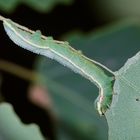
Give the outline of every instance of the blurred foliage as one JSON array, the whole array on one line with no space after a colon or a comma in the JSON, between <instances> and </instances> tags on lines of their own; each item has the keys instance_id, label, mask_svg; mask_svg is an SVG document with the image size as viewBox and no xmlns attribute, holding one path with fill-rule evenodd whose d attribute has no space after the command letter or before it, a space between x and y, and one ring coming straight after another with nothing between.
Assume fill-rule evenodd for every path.
<instances>
[{"instance_id":1,"label":"blurred foliage","mask_svg":"<svg viewBox=\"0 0 140 140\"><path fill-rule=\"evenodd\" d=\"M92 6L91 5L91 9L95 4L96 6L96 10L98 10L100 16L102 16L102 18L107 19L111 19L128 18L139 18L140 16L140 1L138 0L116 0L118 1L114 0L104 0L106 1L98 0L94 1L90 0L89 2L90 2Z\"/></svg>"},{"instance_id":2,"label":"blurred foliage","mask_svg":"<svg viewBox=\"0 0 140 140\"><path fill-rule=\"evenodd\" d=\"M100 117L96 113L94 106L94 101L97 96L98 91L96 87L91 83L77 74L74 73L70 70L56 62L52 60L42 57L40 57L36 66L38 71L43 75L45 81L39 81L43 84L49 89L50 95L54 103L54 108L61 121L59 135L58 133L59 139L76 140L107 140L107 124L104 117ZM98 61L107 66L111 69L115 71L122 67L125 61L139 51L139 46L140 42L139 38L140 34L140 28L138 24L134 22L124 22L101 30L96 32L91 32L90 34L74 33L65 36L64 40L68 40L73 47L77 49L82 51L85 55L93 59Z\"/></svg>"},{"instance_id":3,"label":"blurred foliage","mask_svg":"<svg viewBox=\"0 0 140 140\"><path fill-rule=\"evenodd\" d=\"M44 139L41 135L39 131L39 128L34 124L28 125L22 124L17 116L14 112L13 109L10 104L6 103L1 103L0 106L0 139L3 140L42 140Z\"/></svg>"},{"instance_id":4,"label":"blurred foliage","mask_svg":"<svg viewBox=\"0 0 140 140\"><path fill-rule=\"evenodd\" d=\"M64 4L68 5L72 3L73 0L0 0L0 8L2 11L10 13L14 11L17 6L21 4L25 4L38 11L39 12L46 12L50 11L58 4Z\"/></svg>"}]
</instances>

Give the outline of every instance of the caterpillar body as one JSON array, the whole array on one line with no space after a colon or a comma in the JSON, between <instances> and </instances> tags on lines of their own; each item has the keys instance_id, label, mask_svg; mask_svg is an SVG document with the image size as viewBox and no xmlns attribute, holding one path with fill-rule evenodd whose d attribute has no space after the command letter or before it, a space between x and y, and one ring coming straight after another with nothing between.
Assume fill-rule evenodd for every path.
<instances>
[{"instance_id":1,"label":"caterpillar body","mask_svg":"<svg viewBox=\"0 0 140 140\"><path fill-rule=\"evenodd\" d=\"M81 51L79 54L79 51L74 49L70 46L68 42L61 42L53 40L53 38L50 38L42 36L40 31L36 31L36 32L32 31L27 28L17 24L9 19L4 19L3 22L4 28L6 32L9 37L13 42L21 47L31 51L35 53L40 54L55 60L71 69L75 72L80 74L95 84L96 84L99 89L99 95L96 100L96 107L100 115L103 115L110 106L111 104L113 93L113 76L109 76L105 74L104 70L108 70L110 72L108 68L97 62L88 58L81 53Z\"/></svg>"}]
</instances>

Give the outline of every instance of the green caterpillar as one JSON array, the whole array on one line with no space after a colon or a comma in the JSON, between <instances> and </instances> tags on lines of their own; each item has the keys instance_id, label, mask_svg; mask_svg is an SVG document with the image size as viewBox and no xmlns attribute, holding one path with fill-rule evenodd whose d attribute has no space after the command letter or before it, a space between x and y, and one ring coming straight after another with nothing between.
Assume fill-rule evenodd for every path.
<instances>
[{"instance_id":1,"label":"green caterpillar","mask_svg":"<svg viewBox=\"0 0 140 140\"><path fill-rule=\"evenodd\" d=\"M3 19L3 22L4 28L7 34L14 43L22 47L35 53L40 54L55 60L68 67L74 71L75 72L80 74L98 86L99 90L99 95L97 99L96 100L96 107L100 115L103 115L110 106L111 104L113 93L113 77L115 76L109 76L105 74L104 70L108 71L113 75L114 73L110 70L101 64L95 61L90 59L85 56L80 52L74 49L66 42L56 41L52 39L54 38L48 38L44 36L42 36L40 31L36 31L36 32L32 31L27 28L17 24L9 19Z\"/></svg>"}]
</instances>

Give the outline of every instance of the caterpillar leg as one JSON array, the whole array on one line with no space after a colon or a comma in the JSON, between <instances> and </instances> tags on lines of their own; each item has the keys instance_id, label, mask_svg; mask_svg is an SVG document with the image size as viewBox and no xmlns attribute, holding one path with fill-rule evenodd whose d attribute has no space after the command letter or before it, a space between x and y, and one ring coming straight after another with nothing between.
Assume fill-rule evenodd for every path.
<instances>
[{"instance_id":1,"label":"caterpillar leg","mask_svg":"<svg viewBox=\"0 0 140 140\"><path fill-rule=\"evenodd\" d=\"M95 102L95 106L98 112L101 116L104 115L107 110L108 108L109 110L112 100L113 92L110 91L105 89L106 90L100 91L100 93Z\"/></svg>"}]
</instances>

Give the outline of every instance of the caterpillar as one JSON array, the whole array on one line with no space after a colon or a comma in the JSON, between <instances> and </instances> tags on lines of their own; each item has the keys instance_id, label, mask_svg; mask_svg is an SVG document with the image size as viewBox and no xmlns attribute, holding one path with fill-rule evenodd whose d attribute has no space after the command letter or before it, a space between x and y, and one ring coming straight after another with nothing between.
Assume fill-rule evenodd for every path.
<instances>
[{"instance_id":1,"label":"caterpillar","mask_svg":"<svg viewBox=\"0 0 140 140\"><path fill-rule=\"evenodd\" d=\"M114 73L109 69L103 65L95 61L90 59L82 54L80 51L76 50L70 46L68 42L57 41L55 40L51 37L46 37L42 35L40 31L35 32L27 28L16 23L9 19L3 18L3 22L4 28L7 34L12 41L16 44L23 48L33 52L50 58L55 60L71 69L75 72L80 74L89 80L96 85L99 89L99 95L96 100L95 103L96 108L100 115L104 115L107 109L110 107L112 99L113 93L113 85ZM106 71L110 72L113 76L108 76L105 72Z\"/></svg>"}]
</instances>

